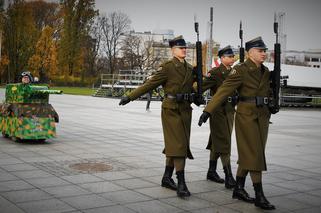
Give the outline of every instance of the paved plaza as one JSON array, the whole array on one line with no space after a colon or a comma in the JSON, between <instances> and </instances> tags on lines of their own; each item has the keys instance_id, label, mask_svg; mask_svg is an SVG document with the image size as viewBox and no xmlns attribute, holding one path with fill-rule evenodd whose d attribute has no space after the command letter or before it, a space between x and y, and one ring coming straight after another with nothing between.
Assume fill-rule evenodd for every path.
<instances>
[{"instance_id":1,"label":"paved plaza","mask_svg":"<svg viewBox=\"0 0 321 213\"><path fill-rule=\"evenodd\" d=\"M136 212L145 213L205 213L264 212L253 205L232 199L232 191L224 188L224 185L205 180L208 167L209 151L205 149L208 140L209 128L208 123L198 128L197 122L203 108L194 107L191 140L191 149L194 155L195 160L187 160L186 173L187 184L193 196L187 199L178 199L175 192L161 187L160 182L164 170L163 139L160 116L161 102L151 102L151 112L145 112L146 101L134 101L123 107L118 106L119 99L99 98L84 96L62 95L51 95L50 101L61 117L57 127L57 138L42 143L30 142L17 143L5 138L0 138L0 213L41 212L132 213ZM317 213L321 212L321 110L301 109L284 109L279 114L272 116L269 136L266 152L268 171L263 173L263 184L266 196L277 209L270 212L296 212ZM75 169L73 165L92 163L108 165L109 171L99 172L87 172ZM237 153L235 139L233 134L231 164L235 176L237 164ZM249 176L246 183L246 190L254 197L254 191ZM220 162L217 170L223 178L224 174ZM0 100L4 100L4 90L0 88Z\"/></svg>"}]
</instances>

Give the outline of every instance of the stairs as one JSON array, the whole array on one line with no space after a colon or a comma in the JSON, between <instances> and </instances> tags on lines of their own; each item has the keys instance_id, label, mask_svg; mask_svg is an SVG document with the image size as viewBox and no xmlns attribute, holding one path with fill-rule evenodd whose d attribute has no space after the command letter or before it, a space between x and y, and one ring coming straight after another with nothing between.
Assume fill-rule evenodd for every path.
<instances>
[{"instance_id":1,"label":"stairs","mask_svg":"<svg viewBox=\"0 0 321 213\"><path fill-rule=\"evenodd\" d=\"M111 97L112 95L111 89L109 88L98 88L94 94L92 95L95 97Z\"/></svg>"}]
</instances>

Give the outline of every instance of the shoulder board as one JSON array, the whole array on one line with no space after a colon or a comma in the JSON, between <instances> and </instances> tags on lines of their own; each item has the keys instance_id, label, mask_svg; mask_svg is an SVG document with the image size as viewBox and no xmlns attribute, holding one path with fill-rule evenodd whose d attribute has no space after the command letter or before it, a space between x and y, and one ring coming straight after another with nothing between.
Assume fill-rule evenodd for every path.
<instances>
[{"instance_id":1,"label":"shoulder board","mask_svg":"<svg viewBox=\"0 0 321 213\"><path fill-rule=\"evenodd\" d=\"M186 62L188 67L188 68L193 69L194 67L190 64Z\"/></svg>"},{"instance_id":2,"label":"shoulder board","mask_svg":"<svg viewBox=\"0 0 321 213\"><path fill-rule=\"evenodd\" d=\"M262 65L265 71L269 71L269 68L267 67L263 64Z\"/></svg>"},{"instance_id":3,"label":"shoulder board","mask_svg":"<svg viewBox=\"0 0 321 213\"><path fill-rule=\"evenodd\" d=\"M239 63L233 66L233 68L237 68L242 67L245 65L244 62L243 63Z\"/></svg>"},{"instance_id":4,"label":"shoulder board","mask_svg":"<svg viewBox=\"0 0 321 213\"><path fill-rule=\"evenodd\" d=\"M173 62L170 60L165 62L164 62L159 66L160 68L165 66Z\"/></svg>"},{"instance_id":5,"label":"shoulder board","mask_svg":"<svg viewBox=\"0 0 321 213\"><path fill-rule=\"evenodd\" d=\"M230 75L228 76L234 75L239 72L239 71L238 67L235 68L234 66L228 75Z\"/></svg>"}]
</instances>

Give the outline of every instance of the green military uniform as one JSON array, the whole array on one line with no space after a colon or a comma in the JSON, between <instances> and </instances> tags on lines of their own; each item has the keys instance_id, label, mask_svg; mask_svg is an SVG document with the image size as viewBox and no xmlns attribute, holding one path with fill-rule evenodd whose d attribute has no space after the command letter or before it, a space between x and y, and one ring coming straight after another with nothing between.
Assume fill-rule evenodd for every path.
<instances>
[{"instance_id":1,"label":"green military uniform","mask_svg":"<svg viewBox=\"0 0 321 213\"><path fill-rule=\"evenodd\" d=\"M177 191L177 195L180 197L188 197L191 195L186 185L184 171L186 158L194 159L190 150L190 136L192 112L191 103L198 100L194 100L195 95L193 92L193 83L196 77L193 73L193 67L184 60L186 53L186 43L182 36L179 36L169 41L169 42L174 58L171 60L161 65L159 70L148 80L144 84L133 91L127 96L123 97L118 105L124 105L131 101L136 99L140 96L156 88L161 85L165 93L165 97L162 103L162 109L161 114L164 138L165 148L162 152L166 154L166 165L161 184L164 187ZM172 175L175 167L178 182L177 186L172 178Z\"/></svg>"},{"instance_id":2,"label":"green military uniform","mask_svg":"<svg viewBox=\"0 0 321 213\"><path fill-rule=\"evenodd\" d=\"M219 106L217 110L213 112L210 118L210 134L208 144L206 148L218 153L230 154L231 150L231 136L233 127L234 115L235 111L234 107L231 102L227 102L226 99L221 106ZM229 74L231 69L227 69L222 63L219 67L213 69L209 72L209 76L204 79L202 87L203 91L204 91L210 88L211 90L211 95L215 94L217 90L222 84Z\"/></svg>"},{"instance_id":3,"label":"green military uniform","mask_svg":"<svg viewBox=\"0 0 321 213\"><path fill-rule=\"evenodd\" d=\"M262 171L266 170L266 163L264 151L267 139L270 115L267 105L258 108L255 103L239 101L237 108L235 119L235 125L237 142L238 154L239 157L238 162L239 166L243 169L253 171ZM270 94L270 72L263 64L261 68L258 68L254 62L249 59L245 63L237 65L234 67L229 76L218 90L212 99L204 110L204 111L212 114L219 109L228 96L236 90L238 91L240 97L253 97L257 96L268 97Z\"/></svg>"},{"instance_id":4,"label":"green military uniform","mask_svg":"<svg viewBox=\"0 0 321 213\"><path fill-rule=\"evenodd\" d=\"M224 82L205 109L200 118L199 125L206 121L210 114L216 111L229 94L237 89L239 97L236 113L235 120L235 125L238 153L239 157L238 162L238 169L236 179L236 184L234 188L232 197L249 203L253 203L256 206L266 210L272 210L276 208L266 198L263 191L262 182L262 171L266 170L265 149L268 133L269 121L271 114L269 107L271 92L270 84L271 84L269 69L262 64L266 56L266 46L261 37L258 37L245 43L245 48L249 54L249 59L244 63L235 66L228 77ZM250 197L248 193L244 189L246 177L249 171L255 192L255 199Z\"/></svg>"},{"instance_id":5,"label":"green military uniform","mask_svg":"<svg viewBox=\"0 0 321 213\"><path fill-rule=\"evenodd\" d=\"M192 112L191 103L187 101L178 102L174 99L168 98L166 95L162 103L162 111L161 116L164 136L165 146L164 152L167 157L186 157L193 159L190 149L190 135ZM185 61L182 63L176 58L175 58L161 65L159 70L144 84L130 93L128 96L130 100L134 100L147 92L156 88L160 85L162 85L165 94L173 96L177 94L190 94L193 90L192 86L195 78L192 71L193 67Z\"/></svg>"}]
</instances>

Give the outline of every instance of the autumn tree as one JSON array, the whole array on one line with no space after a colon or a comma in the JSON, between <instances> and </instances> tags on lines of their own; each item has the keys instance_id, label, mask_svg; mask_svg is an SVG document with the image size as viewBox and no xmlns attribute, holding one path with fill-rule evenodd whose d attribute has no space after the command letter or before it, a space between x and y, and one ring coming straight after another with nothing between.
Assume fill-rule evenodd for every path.
<instances>
[{"instance_id":1,"label":"autumn tree","mask_svg":"<svg viewBox=\"0 0 321 213\"><path fill-rule=\"evenodd\" d=\"M57 27L60 21L61 16L59 8L59 4L55 2L48 2L41 0L33 0L35 1L30 1L26 2L27 6L30 7L31 11L35 24L36 28L41 31L41 30L47 26L49 26L53 28Z\"/></svg>"},{"instance_id":2,"label":"autumn tree","mask_svg":"<svg viewBox=\"0 0 321 213\"><path fill-rule=\"evenodd\" d=\"M98 66L99 51L101 47L102 39L101 26L99 22L99 17L96 17L93 21L89 26L89 33L87 37L85 39L83 45L84 43L84 49L83 47L84 53L84 71L81 76L81 81L83 81L85 76L85 75L92 76L97 76L97 75L101 70L101 66Z\"/></svg>"},{"instance_id":3,"label":"autumn tree","mask_svg":"<svg viewBox=\"0 0 321 213\"><path fill-rule=\"evenodd\" d=\"M31 10L22 0L14 0L10 2L6 12L4 23L4 27L3 38L4 49L3 54L7 57L9 62L7 72L5 76L8 82L18 81L20 72L27 68L29 58L33 55L34 51L34 47L37 40L37 32L32 15Z\"/></svg>"},{"instance_id":4,"label":"autumn tree","mask_svg":"<svg viewBox=\"0 0 321 213\"><path fill-rule=\"evenodd\" d=\"M56 46L54 38L53 40L54 29L48 26L46 26L42 31L41 35L36 45L35 52L35 53L29 60L29 69L35 74L39 74L39 78L40 82L48 83L47 82L49 77L57 73L57 61Z\"/></svg>"},{"instance_id":5,"label":"autumn tree","mask_svg":"<svg viewBox=\"0 0 321 213\"><path fill-rule=\"evenodd\" d=\"M2 83L3 76L5 69L9 62L7 58L8 57L2 57L2 42L4 26L5 15L4 10L4 0L0 0L0 83Z\"/></svg>"},{"instance_id":6,"label":"autumn tree","mask_svg":"<svg viewBox=\"0 0 321 213\"><path fill-rule=\"evenodd\" d=\"M80 75L79 71L83 72L84 68L83 61L84 61L82 57L84 57L83 50L84 46L83 45L85 39L88 35L88 26L93 18L97 15L97 11L94 8L95 0L62 0L61 5L63 16L63 23L62 30L60 35L59 50L59 55L58 59L59 63L59 68L64 71L65 80L67 80L69 76L73 75L74 76Z\"/></svg>"}]
</instances>

